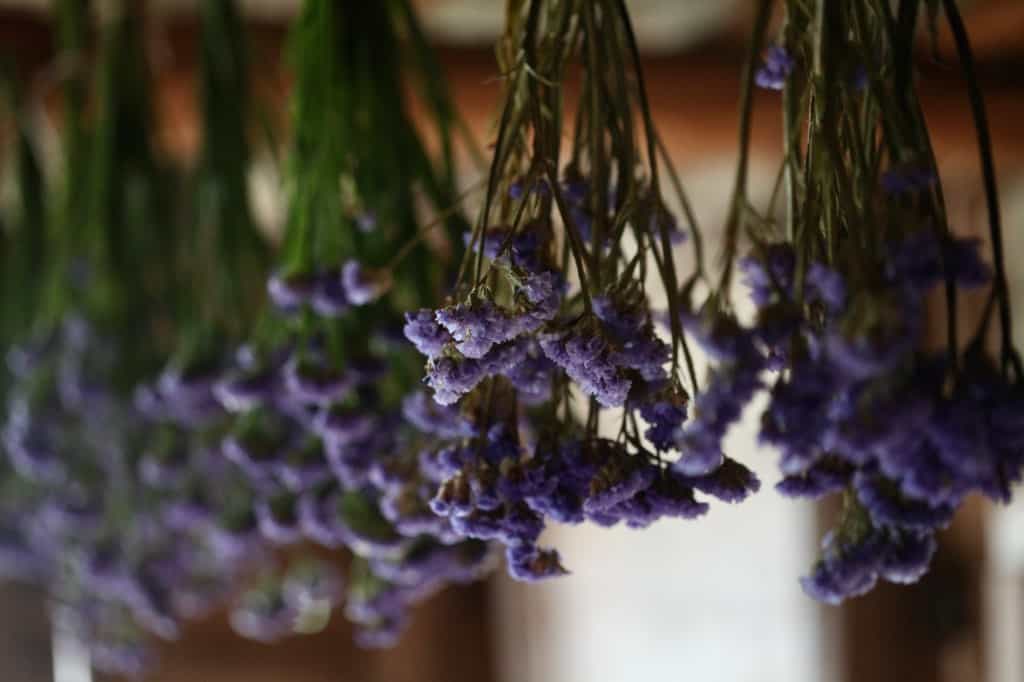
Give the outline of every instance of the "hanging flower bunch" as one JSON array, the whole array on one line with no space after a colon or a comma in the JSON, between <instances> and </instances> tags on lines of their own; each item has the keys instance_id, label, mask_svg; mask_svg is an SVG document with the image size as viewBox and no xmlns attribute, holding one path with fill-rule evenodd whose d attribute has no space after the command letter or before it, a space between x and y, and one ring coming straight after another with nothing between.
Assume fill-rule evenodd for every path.
<instances>
[{"instance_id":1,"label":"hanging flower bunch","mask_svg":"<svg viewBox=\"0 0 1024 682\"><path fill-rule=\"evenodd\" d=\"M763 87L781 90L785 117L784 222L752 209L739 182L726 247L733 250L739 233L746 230L753 247L738 264L757 309L756 321L734 335L760 351L738 363L750 374L766 371L769 402L761 418L760 442L778 449L782 495L815 498L840 491L844 501L836 528L823 539L821 559L801 582L808 595L833 604L867 591L880 579L898 583L914 582L925 573L936 547L935 532L947 526L966 495L974 491L1007 502L1024 464L1024 391L1021 361L1012 343L1009 295L1006 285L990 151L984 134L981 143L991 213L992 268L982 259L979 240L956 237L949 223L925 121L913 91L910 52L917 20L913 12L894 16L888 3L786 3L786 28L758 71L747 76ZM993 285L979 328L965 344L958 341L958 292ZM946 317L946 350L935 353L923 342L929 317ZM714 317L731 319L725 293L732 270L727 265L719 293L707 305ZM971 62L956 7L946 7L972 84ZM996 353L988 353L985 342L996 310L1000 335ZM982 112L980 97L971 93L976 112Z\"/></svg>"},{"instance_id":2,"label":"hanging flower bunch","mask_svg":"<svg viewBox=\"0 0 1024 682\"><path fill-rule=\"evenodd\" d=\"M240 469L253 487L251 531L273 546L290 546L304 541L354 553L344 613L359 626L357 640L368 647L390 645L406 624L408 607L446 584L474 580L490 565L486 543L460 538L429 509L430 480L419 460L420 447L439 431L468 429L458 418L421 400L415 350L401 339L401 311L435 301L452 276L466 223L456 211L452 132L455 120L439 73L408 3L337 3L330 0L308 0L292 34L294 74L292 150L288 168L288 216L278 266L265 283L271 304L270 322L252 338L234 366L221 367L212 391L235 422L221 443L221 455ZM244 618L243 633L270 640L292 631L296 613L288 601L264 595L285 589L280 581L269 581ZM409 72L429 113L440 154L435 162L407 112L403 78ZM422 197L442 216L428 225L421 222L416 204Z\"/></svg>"},{"instance_id":3,"label":"hanging flower bunch","mask_svg":"<svg viewBox=\"0 0 1024 682\"><path fill-rule=\"evenodd\" d=\"M444 306L408 313L405 335L427 357L425 381L436 404L464 419L471 431L442 433L430 460L438 487L430 505L459 535L502 543L512 577L531 581L565 574L557 551L537 543L547 521L645 527L661 517L696 518L709 510L703 495L737 503L759 487L753 473L721 452L721 437L739 415L724 397L699 392L684 326L694 316L684 295L703 275L699 270L680 283L672 248L689 237L699 244L693 220L685 230L668 209L661 190L663 151L651 118L630 19L622 2L554 2L534 0L511 3L508 29L498 51L507 86L485 197L458 279ZM665 340L657 329L650 294L667 293L669 332ZM581 75L580 93L572 98L563 86L578 65ZM754 390L756 382L748 381L736 390Z\"/></svg>"}]
</instances>

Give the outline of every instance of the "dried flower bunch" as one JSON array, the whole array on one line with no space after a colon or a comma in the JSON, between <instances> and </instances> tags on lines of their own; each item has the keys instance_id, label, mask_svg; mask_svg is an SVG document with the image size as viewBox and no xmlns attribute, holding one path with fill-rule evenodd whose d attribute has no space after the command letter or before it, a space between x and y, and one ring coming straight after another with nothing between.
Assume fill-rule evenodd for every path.
<instances>
[{"instance_id":1,"label":"dried flower bunch","mask_svg":"<svg viewBox=\"0 0 1024 682\"><path fill-rule=\"evenodd\" d=\"M410 607L446 585L479 579L503 557L512 577L530 582L565 575L562 557L540 539L548 522L643 528L662 518L696 519L718 502L739 503L761 487L753 472L723 451L723 440L757 393L766 394L758 441L779 455L779 493L796 498L843 494L842 513L803 585L809 596L831 603L868 591L878 580L913 582L927 570L939 531L971 491L1007 501L1024 465L1024 375L1014 346L991 151L966 35L954 2L942 3L960 51L978 127L991 222L992 265L981 256L980 242L954 236L914 80L911 46L921 10L938 17L939 2L786 0L784 25L774 45L765 44L773 2L760 2L743 81L737 178L718 266L707 264L699 229L651 114L636 40L624 0L511 0L497 54L505 91L475 221L464 219L454 160L459 123L437 63L406 0L366 3L306 0L291 37L294 84L286 178L287 216L280 245L265 237L251 218L246 177L252 158L243 30L233 0L205 0L203 7L202 153L187 176L164 162L153 144L139 17L131 4L106 26L97 87L77 67L64 82L64 174L57 186L40 173L14 81L18 202L2 241L6 283L1 333L7 352L0 471L0 570L41 584L72 613L98 667L137 674L151 665L150 636L174 638L183 621L229 603L236 631L262 641L319 629L341 607L364 646L390 646L408 621ZM753 88L779 91L785 123L779 181L768 206L755 206L746 191ZM87 17L83 2L64 0L57 14L64 49L85 64ZM959 339L958 293L971 287L990 291L977 331ZM946 321L945 349L935 353L924 341L930 319ZM345 577L324 551L351 558ZM699 345L710 364L700 372L691 351ZM687 271L678 268L680 249L693 251Z\"/></svg>"}]
</instances>

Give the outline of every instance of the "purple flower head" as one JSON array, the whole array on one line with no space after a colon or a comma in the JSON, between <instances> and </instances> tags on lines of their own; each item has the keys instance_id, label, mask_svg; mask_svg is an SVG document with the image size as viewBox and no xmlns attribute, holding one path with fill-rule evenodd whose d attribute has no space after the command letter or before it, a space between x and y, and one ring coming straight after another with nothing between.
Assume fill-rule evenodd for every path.
<instances>
[{"instance_id":1,"label":"purple flower head","mask_svg":"<svg viewBox=\"0 0 1024 682\"><path fill-rule=\"evenodd\" d=\"M826 365L809 361L792 363L788 377L779 379L771 391L769 404L763 413L758 442L779 448L781 452L781 469L785 475L799 472L815 459L820 449L824 430L827 425L827 415L833 397L837 391L834 374Z\"/></svg>"},{"instance_id":2,"label":"purple flower head","mask_svg":"<svg viewBox=\"0 0 1024 682\"><path fill-rule=\"evenodd\" d=\"M298 493L313 487L328 480L332 471L325 456L322 444L319 440L312 438L300 446L289 450L280 461L275 463L274 471L278 479L288 490Z\"/></svg>"},{"instance_id":3,"label":"purple flower head","mask_svg":"<svg viewBox=\"0 0 1024 682\"><path fill-rule=\"evenodd\" d=\"M391 277L387 272L370 270L355 260L348 260L343 266L341 275L344 291L347 298L353 305L359 306L366 305L375 301L385 294L391 287Z\"/></svg>"},{"instance_id":4,"label":"purple flower head","mask_svg":"<svg viewBox=\"0 0 1024 682\"><path fill-rule=\"evenodd\" d=\"M664 451L673 448L681 434L683 422L687 419L687 397L676 392L672 392L665 395L659 395L641 403L639 410L641 416L649 425L643 434L657 450Z\"/></svg>"},{"instance_id":5,"label":"purple flower head","mask_svg":"<svg viewBox=\"0 0 1024 682\"><path fill-rule=\"evenodd\" d=\"M434 391L434 401L441 405L446 406L454 404L464 395L472 390L486 375L485 369L478 360L447 357L440 357L428 361L425 381Z\"/></svg>"},{"instance_id":6,"label":"purple flower head","mask_svg":"<svg viewBox=\"0 0 1024 682\"><path fill-rule=\"evenodd\" d=\"M525 312L515 318L516 322L514 328L516 335L535 332L541 325L554 319L560 309L565 290L565 282L561 275L551 270L525 276L518 290L522 297L527 303Z\"/></svg>"},{"instance_id":7,"label":"purple flower head","mask_svg":"<svg viewBox=\"0 0 1024 682\"><path fill-rule=\"evenodd\" d=\"M536 342L531 340L527 347L527 355L518 363L503 373L517 392L519 401L526 405L540 405L550 400L552 375L556 366L542 352Z\"/></svg>"},{"instance_id":8,"label":"purple flower head","mask_svg":"<svg viewBox=\"0 0 1024 682\"><path fill-rule=\"evenodd\" d=\"M318 275L310 300L312 308L319 316L327 318L338 318L342 316L350 309L351 305L342 281L341 272L337 270L329 270Z\"/></svg>"},{"instance_id":9,"label":"purple flower head","mask_svg":"<svg viewBox=\"0 0 1024 682\"><path fill-rule=\"evenodd\" d=\"M329 365L326 361L308 354L304 357L294 356L285 364L282 373L284 386L292 400L301 403L327 403L344 397L352 388L352 378L342 371Z\"/></svg>"},{"instance_id":10,"label":"purple flower head","mask_svg":"<svg viewBox=\"0 0 1024 682\"><path fill-rule=\"evenodd\" d=\"M313 420L313 429L326 441L341 445L350 445L362 443L378 432L379 420L375 414L361 410L336 406L320 408Z\"/></svg>"},{"instance_id":11,"label":"purple flower head","mask_svg":"<svg viewBox=\"0 0 1024 682\"><path fill-rule=\"evenodd\" d=\"M805 593L816 600L831 604L838 604L848 598L864 594L873 588L877 581L880 564L886 548L880 536L875 533L869 533L857 542L843 543L838 540L835 533L829 533L823 542L823 556L808 576L803 577L800 581Z\"/></svg>"},{"instance_id":12,"label":"purple flower head","mask_svg":"<svg viewBox=\"0 0 1024 682\"><path fill-rule=\"evenodd\" d=\"M795 272L796 256L792 245L788 243L774 243L765 247L762 255L745 257L739 261L739 266L744 274L743 282L750 290L753 301L760 307L765 306L777 297L787 298L791 296Z\"/></svg>"},{"instance_id":13,"label":"purple flower head","mask_svg":"<svg viewBox=\"0 0 1024 682\"><path fill-rule=\"evenodd\" d=\"M64 481L67 475L66 465L58 450L57 434L48 420L30 418L26 405L19 403L24 410L24 416L20 419L16 416L9 418L2 431L3 444L10 464L19 475L29 480L41 483L58 484Z\"/></svg>"},{"instance_id":14,"label":"purple flower head","mask_svg":"<svg viewBox=\"0 0 1024 682\"><path fill-rule=\"evenodd\" d=\"M233 433L226 435L221 444L221 451L225 458L239 466L250 478L257 480L268 477L279 460L287 450L291 435L290 429L284 421L267 413L255 413Z\"/></svg>"},{"instance_id":15,"label":"purple flower head","mask_svg":"<svg viewBox=\"0 0 1024 682\"><path fill-rule=\"evenodd\" d=\"M406 322L403 330L406 338L415 345L419 352L429 358L435 358L441 355L445 347L451 340L450 334L436 321L433 310L422 309L414 312L405 313Z\"/></svg>"},{"instance_id":16,"label":"purple flower head","mask_svg":"<svg viewBox=\"0 0 1024 682\"><path fill-rule=\"evenodd\" d=\"M806 282L809 298L821 301L830 313L834 315L842 312L845 307L847 299L847 289L845 280L841 274L825 265L818 263L812 263L808 269L806 277Z\"/></svg>"},{"instance_id":17,"label":"purple flower head","mask_svg":"<svg viewBox=\"0 0 1024 682\"><path fill-rule=\"evenodd\" d=\"M713 472L699 476L687 478L687 483L695 489L706 494L728 503L739 503L760 489L760 482L754 473L741 464L729 458L724 458L723 463Z\"/></svg>"},{"instance_id":18,"label":"purple flower head","mask_svg":"<svg viewBox=\"0 0 1024 682\"><path fill-rule=\"evenodd\" d=\"M494 346L512 339L517 333L517 326L504 310L487 300L480 300L468 304L464 303L438 310L435 314L437 322L446 329L451 336L459 352L466 357L472 359L482 358Z\"/></svg>"},{"instance_id":19,"label":"purple flower head","mask_svg":"<svg viewBox=\"0 0 1024 682\"><path fill-rule=\"evenodd\" d=\"M279 377L277 371L273 369L264 369L260 370L243 370L232 373L218 381L213 388L213 394L223 407L230 412L244 412L269 403L280 388Z\"/></svg>"},{"instance_id":20,"label":"purple flower head","mask_svg":"<svg viewBox=\"0 0 1024 682\"><path fill-rule=\"evenodd\" d=\"M521 545L514 545L507 548L506 555L509 575L516 580L527 582L536 582L547 579L567 575L568 571L561 565L559 554L556 550L539 548L531 543Z\"/></svg>"},{"instance_id":21,"label":"purple flower head","mask_svg":"<svg viewBox=\"0 0 1024 682\"><path fill-rule=\"evenodd\" d=\"M886 265L886 274L889 279L916 295L921 296L943 281L947 272L959 286L966 288L976 288L986 285L991 279L991 269L982 259L979 252L980 240L967 238L951 238L944 243L934 228L926 227L914 231L890 248Z\"/></svg>"},{"instance_id":22,"label":"purple flower head","mask_svg":"<svg viewBox=\"0 0 1024 682\"><path fill-rule=\"evenodd\" d=\"M683 454L673 465L676 470L686 475L698 476L710 473L722 463L722 442L729 428L740 418L742 411L761 385L755 368L736 366L715 375L710 383L694 400L693 413L685 425L676 446Z\"/></svg>"},{"instance_id":23,"label":"purple flower head","mask_svg":"<svg viewBox=\"0 0 1024 682\"><path fill-rule=\"evenodd\" d=\"M658 467L643 463L635 463L623 453L619 458L610 461L598 471L590 483L584 503L584 511L589 515L606 511L632 498L650 486L660 473Z\"/></svg>"},{"instance_id":24,"label":"purple flower head","mask_svg":"<svg viewBox=\"0 0 1024 682\"><path fill-rule=\"evenodd\" d=\"M925 532L943 528L949 525L956 508L954 505L944 502L933 505L923 501L914 501L901 498L898 487L880 476L861 470L854 477L853 484L858 500L869 513L872 521L878 527L894 527Z\"/></svg>"},{"instance_id":25,"label":"purple flower head","mask_svg":"<svg viewBox=\"0 0 1024 682\"><path fill-rule=\"evenodd\" d=\"M878 570L881 577L890 582L901 584L908 584L917 582L927 571L938 546L933 533L903 533L901 537L889 543L887 550L883 556Z\"/></svg>"},{"instance_id":26,"label":"purple flower head","mask_svg":"<svg viewBox=\"0 0 1024 682\"><path fill-rule=\"evenodd\" d=\"M294 310L309 302L317 286L317 279L314 275L300 273L286 274L278 272L271 275L267 282L267 292L274 305L283 310Z\"/></svg>"},{"instance_id":27,"label":"purple flower head","mask_svg":"<svg viewBox=\"0 0 1024 682\"><path fill-rule=\"evenodd\" d=\"M834 457L826 457L821 459L802 472L789 475L782 479L776 486L776 490L786 497L819 499L829 494L843 490L849 485L853 474L853 468L844 461Z\"/></svg>"},{"instance_id":28,"label":"purple flower head","mask_svg":"<svg viewBox=\"0 0 1024 682\"><path fill-rule=\"evenodd\" d=\"M631 386L631 382L612 359L607 342L598 331L579 326L569 333L544 333L539 336L539 342L542 350L549 359L564 369L569 376L578 384L583 392L594 397L605 407L617 407L624 404Z\"/></svg>"},{"instance_id":29,"label":"purple flower head","mask_svg":"<svg viewBox=\"0 0 1024 682\"><path fill-rule=\"evenodd\" d=\"M761 88L773 90L782 90L786 80L793 70L795 65L794 60L783 46L774 45L768 48L762 65L755 74L755 83Z\"/></svg>"}]
</instances>

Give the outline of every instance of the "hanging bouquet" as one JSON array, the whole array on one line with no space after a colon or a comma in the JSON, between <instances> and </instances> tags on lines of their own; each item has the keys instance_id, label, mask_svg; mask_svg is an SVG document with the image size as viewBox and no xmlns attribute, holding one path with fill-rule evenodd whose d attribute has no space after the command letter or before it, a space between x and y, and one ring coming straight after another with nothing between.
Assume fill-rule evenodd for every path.
<instances>
[{"instance_id":1,"label":"hanging bouquet","mask_svg":"<svg viewBox=\"0 0 1024 682\"><path fill-rule=\"evenodd\" d=\"M1007 501L1024 465L1024 379L1012 329L990 145L966 34L954 3L943 4L960 52L977 121L991 224L992 265L950 226L925 121L913 89L912 46L921 3L788 1L777 42L766 45L772 2L760 2L743 81L739 165L720 260L710 264L690 205L651 115L636 37L623 0L511 0L497 56L505 88L485 179L460 195L455 160L460 124L435 59L407 0L367 3L306 0L293 30L290 149L285 168L286 221L279 239L269 238L252 220L246 177L251 160L243 30L233 0L207 0L203 4L202 151L187 175L167 165L154 148L139 17L130 4L104 27L98 83L91 89L80 66L64 81L63 182L49 185L38 169L25 118L16 105L18 207L3 235L5 376L0 483L0 569L40 583L66 608L100 667L136 674L150 665L149 637L175 638L183 621L229 603L233 628L260 641L318 629L341 606L364 646L390 646L408 621L410 607L450 583L475 581L503 559L511 577L532 582L569 573L557 551L540 540L548 522L643 528L662 518L697 519L717 502L738 503L761 488L753 472L723 451L723 440L756 394L767 393L758 439L779 454L779 493L796 497L843 496L842 510L803 586L810 596L831 603L868 591L878 580L913 582L927 570L939 531L971 491ZM758 208L746 194L753 88L781 90L784 158L770 204ZM88 19L82 2L58 5L63 48L84 65ZM979 328L962 343L957 304L960 289L990 287ZM946 348L936 353L923 336L944 303ZM311 544L351 557L345 577L310 551ZM679 268L681 249L693 251L688 268Z\"/></svg>"}]
</instances>

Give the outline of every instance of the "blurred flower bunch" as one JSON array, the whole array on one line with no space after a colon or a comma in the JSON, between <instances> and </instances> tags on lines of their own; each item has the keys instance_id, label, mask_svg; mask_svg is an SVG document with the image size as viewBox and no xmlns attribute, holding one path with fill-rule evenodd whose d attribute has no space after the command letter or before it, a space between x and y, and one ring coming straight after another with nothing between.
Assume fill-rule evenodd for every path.
<instances>
[{"instance_id":1,"label":"blurred flower bunch","mask_svg":"<svg viewBox=\"0 0 1024 682\"><path fill-rule=\"evenodd\" d=\"M97 666L138 674L150 664L149 637L174 638L184 620L229 604L233 628L264 642L317 629L341 606L366 647L394 644L416 603L448 584L476 580L504 557L511 577L532 582L567 574L557 550L540 539L549 522L644 528L660 518L700 518L713 499L736 504L760 488L755 474L723 451L725 437L757 393L768 394L758 439L779 452L780 493L798 498L843 494L842 514L803 586L811 596L831 603L865 592L880 579L909 583L926 572L939 531L973 490L1006 501L1024 463L1024 375L1015 349L990 151L966 37L953 2L946 3L977 115L991 218L991 267L974 241L953 236L909 58L917 10L894 13L888 2L841 3L789 0L779 41L764 45L773 2L760 2L741 97L740 161L718 269L706 267L701 233L652 119L634 31L624 0L511 0L497 54L505 89L486 179L460 196L455 163L459 122L436 61L407 0L362 3L305 0L291 36L290 146L285 169L286 220L279 240L256 228L246 178L253 161L243 29L233 0L203 0L201 153L189 173L165 163L155 148L141 19L132 2L104 25L96 87L87 79L87 4L64 0L56 7L63 49L74 65L63 82L63 172L59 181L45 178L35 157L25 99L11 80L17 203L2 231L4 376L0 481L0 571L43 584L90 644ZM785 155L770 205L759 210L746 195L753 88L781 91ZM961 289L989 288L979 328L962 344L957 302ZM945 303L946 348L935 352L924 340ZM465 200L480 194L474 223L462 218ZM676 268L681 248L693 249L688 272ZM698 373L694 344L709 360ZM997 324L998 350L987 342Z\"/></svg>"},{"instance_id":2,"label":"blurred flower bunch","mask_svg":"<svg viewBox=\"0 0 1024 682\"><path fill-rule=\"evenodd\" d=\"M142 673L151 663L150 637L177 637L182 621L230 604L232 624L241 634L263 640L320 628L333 609L343 603L364 645L390 645L407 619L407 607L450 581L471 581L489 564L486 544L453 536L428 508L429 481L418 473L418 444L433 437L431 422L415 421L419 356L401 337L401 312L436 300L452 276L467 225L456 210L452 132L456 122L441 75L408 3L307 2L292 34L292 56L296 77L287 178L288 216L275 268L271 268L274 246L252 220L249 192L251 109L243 27L233 0L202 2L201 81L202 146L195 169L174 168L155 147L141 12L128 2L102 25L97 82L87 78L89 6L73 0L58 5L58 30L72 73L63 83L63 175L49 186L35 159L30 112L16 92L11 110L17 117L16 173L20 202L5 236L5 362L0 557L4 574L41 583L90 646L96 666L123 673ZM318 559L298 543L350 550L355 557L345 585L333 561ZM408 117L405 85L411 83L428 113L430 144ZM431 225L421 221L422 204L442 216ZM386 276L396 249L403 266Z\"/></svg>"}]
</instances>

